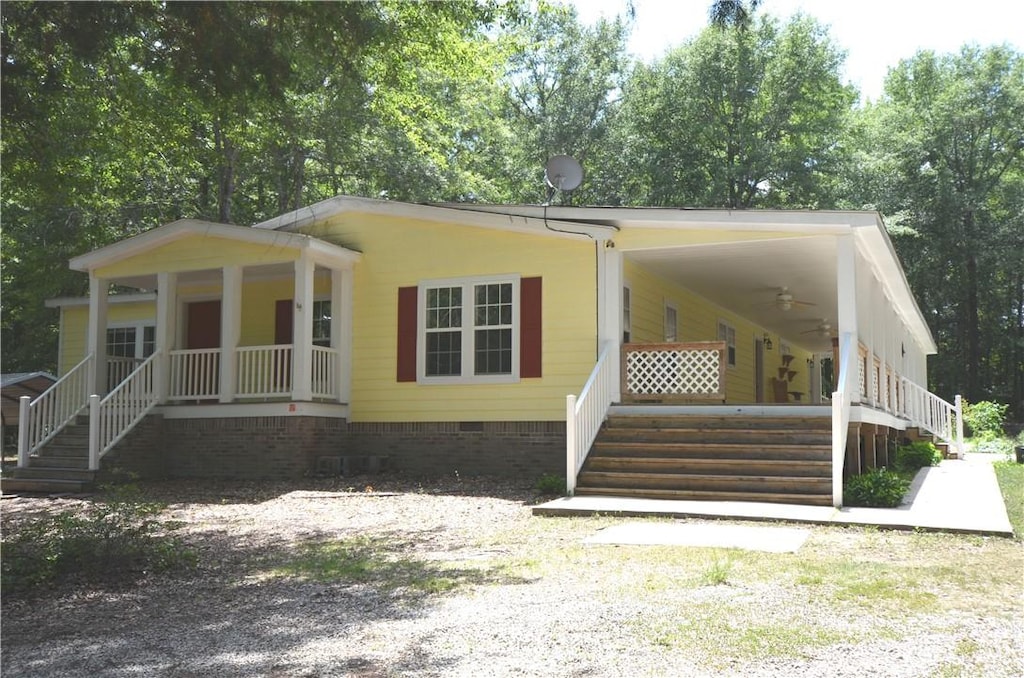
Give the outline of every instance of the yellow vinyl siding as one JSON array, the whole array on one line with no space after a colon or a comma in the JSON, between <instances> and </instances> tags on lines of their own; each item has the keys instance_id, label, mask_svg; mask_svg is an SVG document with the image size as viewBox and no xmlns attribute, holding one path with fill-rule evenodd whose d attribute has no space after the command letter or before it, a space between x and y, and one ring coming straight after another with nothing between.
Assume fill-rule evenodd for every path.
<instances>
[{"instance_id":1,"label":"yellow vinyl siding","mask_svg":"<svg viewBox=\"0 0 1024 678\"><path fill-rule=\"evenodd\" d=\"M226 266L237 265L253 266L262 264L295 261L299 255L299 249L250 243L208 236L196 235L176 240L96 270L95 274L102 278L112 278L151 274L156 271L179 272L222 268Z\"/></svg>"},{"instance_id":2,"label":"yellow vinyl siding","mask_svg":"<svg viewBox=\"0 0 1024 678\"><path fill-rule=\"evenodd\" d=\"M313 226L308 233L364 253L362 261L354 267L354 328L351 421L445 421L564 420L565 395L579 392L595 363L596 337L595 249L592 241L541 237L502 231L372 215L347 214ZM398 290L432 280L503 274L542 278L542 376L508 384L462 384L428 385L396 381Z\"/></svg>"},{"instance_id":3,"label":"yellow vinyl siding","mask_svg":"<svg viewBox=\"0 0 1024 678\"><path fill-rule=\"evenodd\" d=\"M88 324L89 310L87 306L68 306L61 309L62 319L61 354L58 359L58 369L61 376L72 368L86 356L88 342ZM109 304L107 326L137 322L141 324L155 324L156 306L152 300L133 303L121 304Z\"/></svg>"}]
</instances>

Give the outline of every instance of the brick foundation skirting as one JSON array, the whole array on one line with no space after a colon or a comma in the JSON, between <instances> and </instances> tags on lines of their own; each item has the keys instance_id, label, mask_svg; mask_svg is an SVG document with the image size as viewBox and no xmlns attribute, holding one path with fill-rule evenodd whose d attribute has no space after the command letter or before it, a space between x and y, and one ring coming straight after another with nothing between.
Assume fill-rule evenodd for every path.
<instances>
[{"instance_id":1,"label":"brick foundation skirting","mask_svg":"<svg viewBox=\"0 0 1024 678\"><path fill-rule=\"evenodd\" d=\"M363 460L371 459L370 467L429 477L449 475L475 476L480 475L533 479L545 473L564 474L565 424L561 422L434 422L412 423L348 423L342 419L310 416L201 419L168 419L153 414L133 430L103 461L106 468L149 478L179 477L241 479L300 478L328 468L364 469Z\"/></svg>"}]
</instances>

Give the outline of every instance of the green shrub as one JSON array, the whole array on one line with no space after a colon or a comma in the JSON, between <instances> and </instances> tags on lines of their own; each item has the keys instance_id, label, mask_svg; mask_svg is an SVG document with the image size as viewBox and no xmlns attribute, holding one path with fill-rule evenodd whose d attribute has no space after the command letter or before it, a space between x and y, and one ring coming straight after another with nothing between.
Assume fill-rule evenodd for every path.
<instances>
[{"instance_id":1,"label":"green shrub","mask_svg":"<svg viewBox=\"0 0 1024 678\"><path fill-rule=\"evenodd\" d=\"M897 449L895 464L899 470L910 472L928 466L938 465L942 460L942 454L934 444L928 441L914 441Z\"/></svg>"},{"instance_id":2,"label":"green shrub","mask_svg":"<svg viewBox=\"0 0 1024 678\"><path fill-rule=\"evenodd\" d=\"M164 507L155 503L142 501L140 491L132 485L113 489L106 500L93 503L81 511L69 510L28 521L3 536L3 558L0 562L2 589L4 593L30 588L74 578L89 583L123 581L147 572L163 571L196 563L195 553L182 545L171 533L181 525L156 519Z\"/></svg>"},{"instance_id":3,"label":"green shrub","mask_svg":"<svg viewBox=\"0 0 1024 678\"><path fill-rule=\"evenodd\" d=\"M543 474L537 482L535 487L538 492L543 495L561 495L565 494L566 488L566 482L564 478L555 474Z\"/></svg>"},{"instance_id":4,"label":"green shrub","mask_svg":"<svg viewBox=\"0 0 1024 678\"><path fill-rule=\"evenodd\" d=\"M910 482L894 472L881 468L871 470L867 473L850 478L844 485L844 504L848 506L875 507L885 507L889 508L898 506L909 488Z\"/></svg>"},{"instance_id":5,"label":"green shrub","mask_svg":"<svg viewBox=\"0 0 1024 678\"><path fill-rule=\"evenodd\" d=\"M981 401L971 404L964 401L963 408L963 417L967 435L974 437L991 438L1002 436L1003 432L1003 424L1008 411L1008 405L1001 404L990 401Z\"/></svg>"}]
</instances>

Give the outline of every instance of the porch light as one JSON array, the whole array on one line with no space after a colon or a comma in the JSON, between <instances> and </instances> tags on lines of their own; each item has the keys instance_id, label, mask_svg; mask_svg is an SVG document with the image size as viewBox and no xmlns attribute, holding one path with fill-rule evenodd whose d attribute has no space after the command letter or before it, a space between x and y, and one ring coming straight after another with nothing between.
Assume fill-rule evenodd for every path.
<instances>
[{"instance_id":1,"label":"porch light","mask_svg":"<svg viewBox=\"0 0 1024 678\"><path fill-rule=\"evenodd\" d=\"M765 332L763 338L765 350L771 351L773 348L773 343L770 338L769 333Z\"/></svg>"}]
</instances>

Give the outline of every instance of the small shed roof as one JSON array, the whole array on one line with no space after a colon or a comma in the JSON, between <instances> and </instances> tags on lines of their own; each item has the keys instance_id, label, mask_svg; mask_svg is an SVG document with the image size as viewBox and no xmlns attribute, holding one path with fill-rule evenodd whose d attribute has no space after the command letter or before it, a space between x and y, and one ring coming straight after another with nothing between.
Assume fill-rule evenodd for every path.
<instances>
[{"instance_id":1,"label":"small shed roof","mask_svg":"<svg viewBox=\"0 0 1024 678\"><path fill-rule=\"evenodd\" d=\"M48 372L42 371L22 373L12 373L0 375L0 413L4 425L17 425L19 420L20 397L25 396L35 398L56 382L57 378Z\"/></svg>"}]
</instances>

